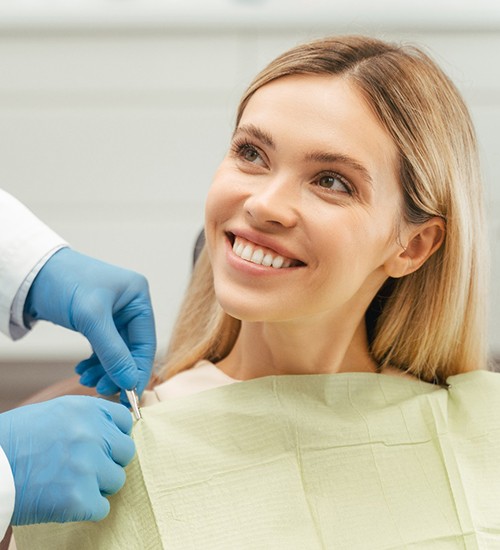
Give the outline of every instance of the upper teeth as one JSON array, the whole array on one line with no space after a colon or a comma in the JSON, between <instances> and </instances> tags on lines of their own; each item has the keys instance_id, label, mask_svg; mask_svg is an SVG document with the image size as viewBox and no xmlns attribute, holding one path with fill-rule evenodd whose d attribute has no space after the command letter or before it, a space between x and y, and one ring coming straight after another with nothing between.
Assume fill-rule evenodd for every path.
<instances>
[{"instance_id":1,"label":"upper teeth","mask_svg":"<svg viewBox=\"0 0 500 550\"><path fill-rule=\"evenodd\" d=\"M264 249L254 244L239 237L235 237L233 248L234 253L241 258L256 264L278 269L283 267L290 267L292 260L284 257L273 252L268 249Z\"/></svg>"}]
</instances>

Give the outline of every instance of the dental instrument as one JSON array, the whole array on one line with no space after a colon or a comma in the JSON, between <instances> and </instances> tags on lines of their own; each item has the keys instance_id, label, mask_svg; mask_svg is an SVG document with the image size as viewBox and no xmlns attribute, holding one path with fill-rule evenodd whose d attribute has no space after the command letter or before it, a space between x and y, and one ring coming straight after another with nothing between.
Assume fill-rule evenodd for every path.
<instances>
[{"instance_id":1,"label":"dental instrument","mask_svg":"<svg viewBox=\"0 0 500 550\"><path fill-rule=\"evenodd\" d=\"M136 390L135 389L131 390L124 390L131 406L134 416L136 420L140 420L142 417L139 406L139 398Z\"/></svg>"}]
</instances>

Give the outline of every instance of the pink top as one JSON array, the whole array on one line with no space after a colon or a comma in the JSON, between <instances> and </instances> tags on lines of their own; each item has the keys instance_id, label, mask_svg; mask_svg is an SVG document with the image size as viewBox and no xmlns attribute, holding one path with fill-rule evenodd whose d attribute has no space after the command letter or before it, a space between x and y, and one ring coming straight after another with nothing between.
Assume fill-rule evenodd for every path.
<instances>
[{"instance_id":1,"label":"pink top","mask_svg":"<svg viewBox=\"0 0 500 550\"><path fill-rule=\"evenodd\" d=\"M209 361L202 360L192 368L181 372L164 382L153 388L153 390L144 392L141 402L141 406L145 406L152 405L159 402L174 398L187 396L207 390L238 382L238 380L231 378Z\"/></svg>"}]
</instances>

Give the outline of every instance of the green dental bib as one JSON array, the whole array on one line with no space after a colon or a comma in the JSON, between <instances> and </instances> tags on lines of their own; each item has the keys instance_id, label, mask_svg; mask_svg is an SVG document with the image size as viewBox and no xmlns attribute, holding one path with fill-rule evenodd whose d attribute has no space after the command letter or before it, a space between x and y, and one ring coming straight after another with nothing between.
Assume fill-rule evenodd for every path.
<instances>
[{"instance_id":1,"label":"green dental bib","mask_svg":"<svg viewBox=\"0 0 500 550\"><path fill-rule=\"evenodd\" d=\"M49 524L14 528L18 550L96 549L187 550L193 549L236 550L396 549L500 548L500 373L474 372L449 378L447 389L414 380L385 375L361 373L268 377L214 389L188 397L178 398L142 409L143 419L134 425L137 455L127 470L127 481L122 491L110 498L111 514L100 523Z\"/></svg>"}]
</instances>

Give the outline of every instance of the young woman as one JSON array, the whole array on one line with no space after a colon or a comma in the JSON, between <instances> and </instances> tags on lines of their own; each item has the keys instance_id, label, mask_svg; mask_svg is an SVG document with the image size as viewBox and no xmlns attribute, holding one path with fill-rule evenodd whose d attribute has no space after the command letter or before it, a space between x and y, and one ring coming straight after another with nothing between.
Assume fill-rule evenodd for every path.
<instances>
[{"instance_id":1,"label":"young woman","mask_svg":"<svg viewBox=\"0 0 500 550\"><path fill-rule=\"evenodd\" d=\"M301 45L277 58L251 83L240 104L231 148L216 174L207 200L206 221L207 249L197 267L159 380L190 368L203 358L216 363L219 369L239 380L272 374L325 373L356 371L405 373L429 382L444 383L450 375L486 368L485 296L486 272L482 194L474 131L467 109L453 84L425 54L412 47L402 47L363 37L339 37ZM279 256L285 259L279 268L265 265Z\"/></svg>"},{"instance_id":2,"label":"young woman","mask_svg":"<svg viewBox=\"0 0 500 550\"><path fill-rule=\"evenodd\" d=\"M443 73L421 50L349 35L300 45L279 57L258 75L241 100L230 150L215 175L206 204L206 245L197 263L164 365L144 403L164 402L145 408L134 432L139 457L125 487L112 504L111 517L96 527L80 525L46 539L51 548L70 546L73 534L98 547L114 548L132 540L146 547L191 548L500 548L500 376L486 370L484 218L474 130L461 96Z\"/></svg>"}]
</instances>

